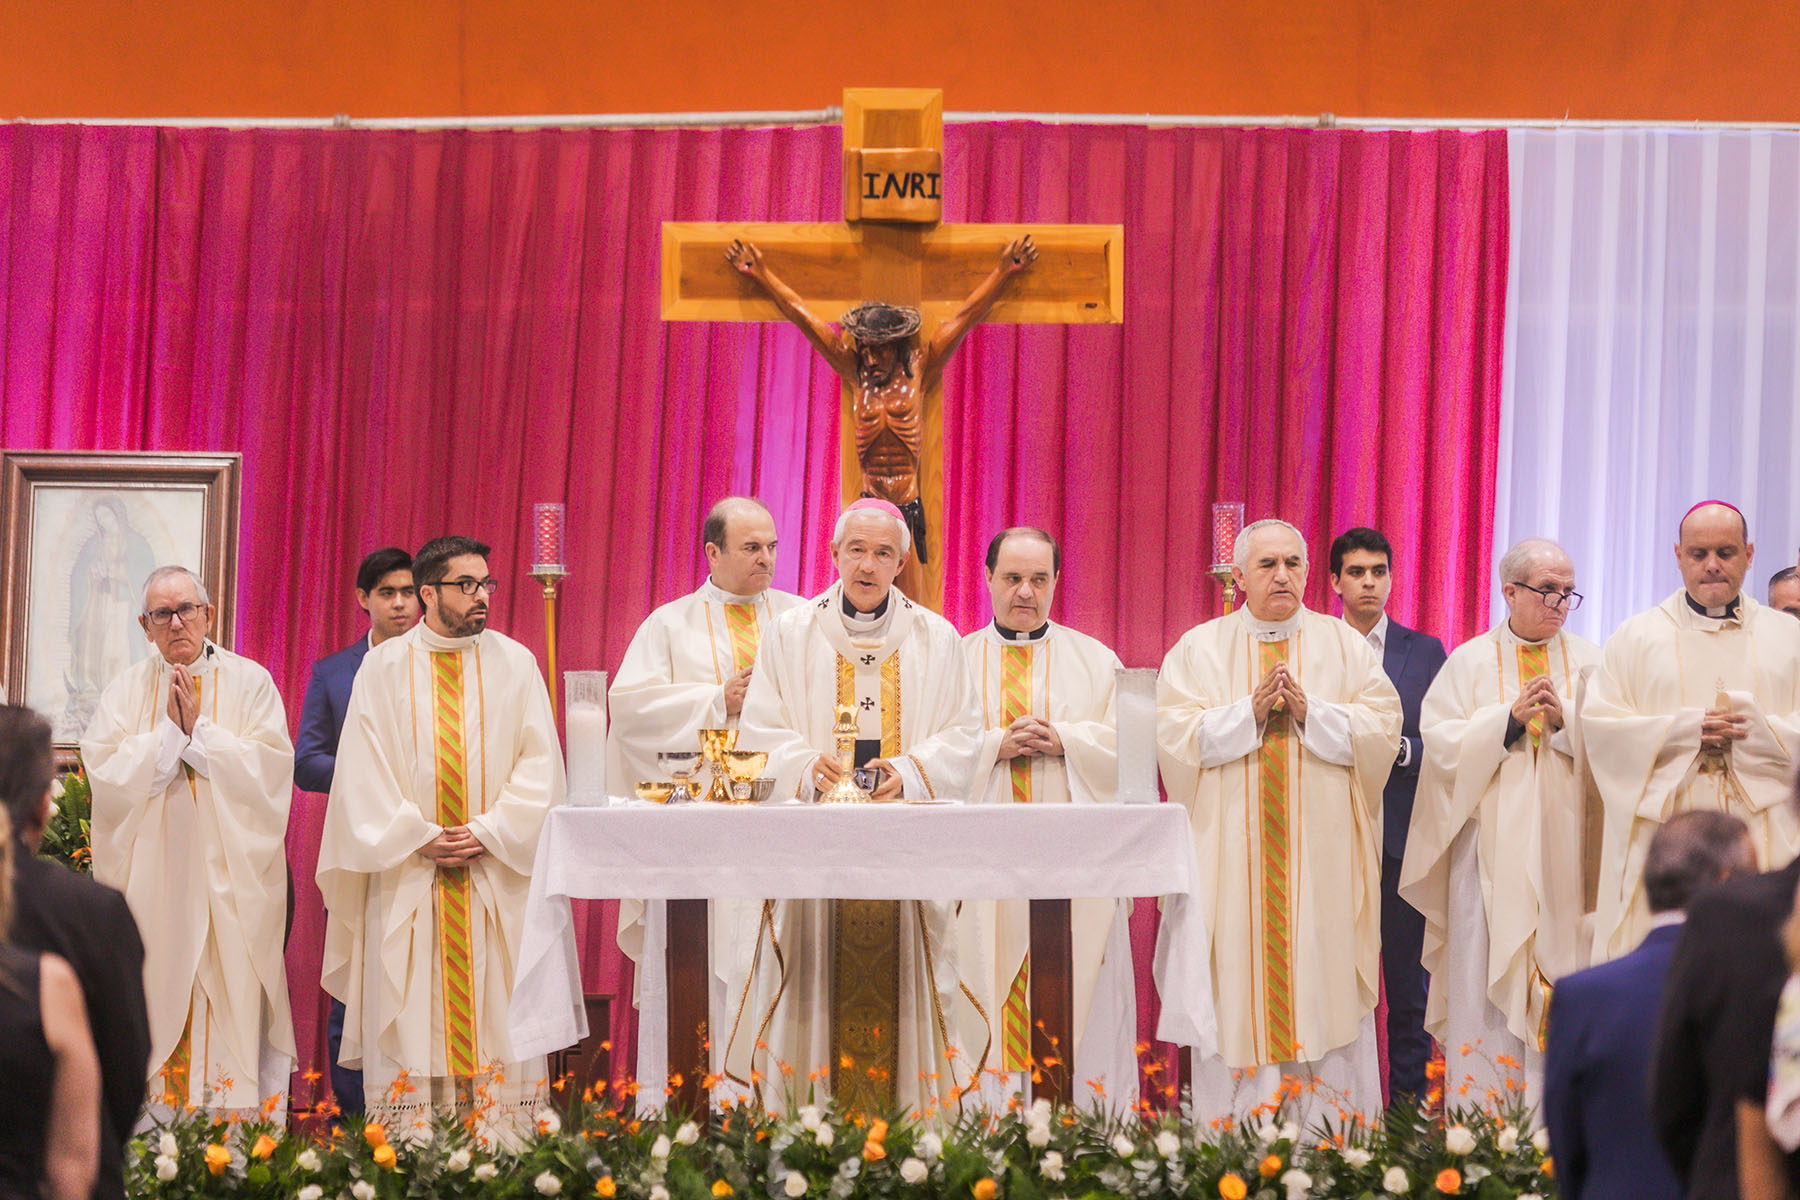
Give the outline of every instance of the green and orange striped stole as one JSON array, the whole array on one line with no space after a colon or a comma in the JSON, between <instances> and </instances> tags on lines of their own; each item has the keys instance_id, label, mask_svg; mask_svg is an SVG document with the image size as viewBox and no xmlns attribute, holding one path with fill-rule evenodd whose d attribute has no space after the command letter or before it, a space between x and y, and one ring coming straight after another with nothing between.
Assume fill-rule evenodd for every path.
<instances>
[{"instance_id":1,"label":"green and orange striped stole","mask_svg":"<svg viewBox=\"0 0 1800 1200\"><path fill-rule=\"evenodd\" d=\"M1291 715L1284 709L1269 712L1258 756L1259 776L1258 800L1261 861L1264 1017L1268 1062L1284 1062L1297 1060L1292 982L1292 836L1289 807ZM1288 661L1289 641L1258 642L1258 681L1279 663Z\"/></svg>"},{"instance_id":2,"label":"green and orange striped stole","mask_svg":"<svg viewBox=\"0 0 1800 1200\"><path fill-rule=\"evenodd\" d=\"M447 1072L451 1076L473 1076L479 1069L474 998L471 889L467 867L437 868L435 888ZM433 732L437 823L448 829L466 824L469 816L463 657L461 651L433 651L430 655L433 708Z\"/></svg>"},{"instance_id":3,"label":"green and orange striped stole","mask_svg":"<svg viewBox=\"0 0 1800 1200\"><path fill-rule=\"evenodd\" d=\"M737 604L728 603L723 605L726 626L730 640L734 673L739 672L753 664L759 644L759 629L755 603Z\"/></svg>"},{"instance_id":4,"label":"green and orange striped stole","mask_svg":"<svg viewBox=\"0 0 1800 1200\"><path fill-rule=\"evenodd\" d=\"M1548 674L1548 643L1539 645L1520 644L1517 648L1518 676L1521 688L1529 679ZM1534 715L1526 726L1531 745L1536 750L1540 745L1545 727L1545 718L1541 711Z\"/></svg>"},{"instance_id":5,"label":"green and orange striped stole","mask_svg":"<svg viewBox=\"0 0 1800 1200\"><path fill-rule=\"evenodd\" d=\"M1030 959L1028 951L1010 987L1002 1008L1002 1069L1007 1072L1029 1069L1031 1052L1029 990ZM1001 729L1005 730L1016 720L1030 712L1033 645L1028 644L1006 644L1001 647ZM1008 769L1011 800L1016 803L1032 803L1031 757L1018 754L1010 760Z\"/></svg>"}]
</instances>

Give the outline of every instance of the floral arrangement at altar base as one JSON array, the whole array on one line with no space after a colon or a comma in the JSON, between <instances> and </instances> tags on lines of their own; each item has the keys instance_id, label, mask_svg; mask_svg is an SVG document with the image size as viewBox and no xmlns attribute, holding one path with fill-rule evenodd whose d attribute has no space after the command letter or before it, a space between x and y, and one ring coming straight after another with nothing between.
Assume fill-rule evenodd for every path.
<instances>
[{"instance_id":1,"label":"floral arrangement at altar base","mask_svg":"<svg viewBox=\"0 0 1800 1200\"><path fill-rule=\"evenodd\" d=\"M56 777L51 784L52 805L39 854L82 874L91 874L92 866L90 825L92 804L91 785L78 760L74 767Z\"/></svg>"}]
</instances>

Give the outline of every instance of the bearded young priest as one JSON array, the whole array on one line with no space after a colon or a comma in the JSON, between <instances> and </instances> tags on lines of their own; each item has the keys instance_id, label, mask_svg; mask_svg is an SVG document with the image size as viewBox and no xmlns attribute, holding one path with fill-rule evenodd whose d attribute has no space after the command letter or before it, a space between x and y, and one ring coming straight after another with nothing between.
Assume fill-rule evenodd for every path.
<instances>
[{"instance_id":1,"label":"bearded young priest","mask_svg":"<svg viewBox=\"0 0 1800 1200\"><path fill-rule=\"evenodd\" d=\"M1194 1093L1198 1116L1237 1114L1276 1095L1284 1075L1315 1078L1351 1109L1372 1117L1382 1109L1374 1018L1379 982L1382 794L1400 742L1401 702L1369 642L1350 625L1303 607L1308 552L1300 530L1281 520L1261 520L1247 526L1236 541L1232 574L1245 599L1244 607L1186 633L1164 659L1158 686L1158 739L1163 779L1171 800L1189 808L1201 870L1217 880L1205 917L1210 934L1220 1053L1195 1064ZM1300 1101L1307 1117L1320 1101L1310 1090Z\"/></svg>"},{"instance_id":2,"label":"bearded young priest","mask_svg":"<svg viewBox=\"0 0 1800 1200\"><path fill-rule=\"evenodd\" d=\"M808 604L780 615L764 632L743 712L739 746L767 751L778 794L812 799L829 791L840 775L833 730L838 705L852 705L857 723L855 764L873 769L878 800L965 800L972 794L982 719L957 632L947 621L904 596L893 584L911 548L909 529L898 508L887 502L866 497L849 505L836 524L831 548L840 580ZM899 1027L875 1035L898 1040L882 1052L893 1055L892 1079L898 1104L923 1110L967 1081L990 1037L986 1024L959 1005L952 903L906 900L899 903ZM835 1087L830 1014L835 902L794 901L774 905L774 938L783 950L784 971L765 953L747 1012L768 1025L754 1067L766 1080L792 1082L798 1104L814 1086L822 1093ZM756 1034L739 1028L734 1043Z\"/></svg>"}]
</instances>

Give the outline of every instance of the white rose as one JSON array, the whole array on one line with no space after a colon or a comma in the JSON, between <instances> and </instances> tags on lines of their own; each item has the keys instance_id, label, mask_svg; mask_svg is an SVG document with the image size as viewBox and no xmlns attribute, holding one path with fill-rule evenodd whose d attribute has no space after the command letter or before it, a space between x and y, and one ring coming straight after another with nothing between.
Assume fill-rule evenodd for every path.
<instances>
[{"instance_id":1,"label":"white rose","mask_svg":"<svg viewBox=\"0 0 1800 1200\"><path fill-rule=\"evenodd\" d=\"M1033 1103L1026 1117L1027 1121L1034 1121L1047 1124L1052 1116L1052 1107L1050 1101L1045 1098L1037 1098Z\"/></svg>"},{"instance_id":2,"label":"white rose","mask_svg":"<svg viewBox=\"0 0 1800 1200\"><path fill-rule=\"evenodd\" d=\"M659 1185L655 1185L650 1191L648 1195L648 1200L670 1200L670 1194L665 1186Z\"/></svg>"},{"instance_id":3,"label":"white rose","mask_svg":"<svg viewBox=\"0 0 1800 1200\"><path fill-rule=\"evenodd\" d=\"M829 1147L834 1143L835 1135L832 1127L828 1124L821 1124L814 1132L815 1139L821 1147Z\"/></svg>"},{"instance_id":4,"label":"white rose","mask_svg":"<svg viewBox=\"0 0 1800 1200\"><path fill-rule=\"evenodd\" d=\"M1158 1133L1155 1138L1155 1147L1157 1151L1163 1158L1168 1159L1175 1157L1180 1151L1180 1138L1174 1131L1164 1130Z\"/></svg>"},{"instance_id":5,"label":"white rose","mask_svg":"<svg viewBox=\"0 0 1800 1200\"><path fill-rule=\"evenodd\" d=\"M498 1168L494 1163L485 1162L475 1166L473 1174L476 1179L485 1182L490 1181L498 1175Z\"/></svg>"},{"instance_id":6,"label":"white rose","mask_svg":"<svg viewBox=\"0 0 1800 1200\"><path fill-rule=\"evenodd\" d=\"M791 1198L797 1198L805 1195L808 1189L808 1182L805 1176L799 1171L789 1171L784 1182L784 1190L786 1195Z\"/></svg>"},{"instance_id":7,"label":"white rose","mask_svg":"<svg viewBox=\"0 0 1800 1200\"><path fill-rule=\"evenodd\" d=\"M799 1118L803 1128L810 1131L819 1128L821 1117L820 1108L809 1105L802 1107L799 1111Z\"/></svg>"},{"instance_id":8,"label":"white rose","mask_svg":"<svg viewBox=\"0 0 1800 1200\"><path fill-rule=\"evenodd\" d=\"M1550 1149L1549 1137L1546 1128L1540 1128L1532 1134L1532 1145L1539 1154L1548 1154Z\"/></svg>"},{"instance_id":9,"label":"white rose","mask_svg":"<svg viewBox=\"0 0 1800 1200\"><path fill-rule=\"evenodd\" d=\"M682 1124L678 1129L675 1135L675 1140L682 1145L693 1145L699 1138L699 1127L695 1122L689 1121Z\"/></svg>"},{"instance_id":10,"label":"white rose","mask_svg":"<svg viewBox=\"0 0 1800 1200\"><path fill-rule=\"evenodd\" d=\"M57 776L52 779L50 789L53 800L60 800L65 795L65 789L60 776Z\"/></svg>"},{"instance_id":11,"label":"white rose","mask_svg":"<svg viewBox=\"0 0 1800 1200\"><path fill-rule=\"evenodd\" d=\"M669 1157L671 1150L671 1144L669 1138L665 1135L658 1135L651 1148L650 1153L654 1159L664 1160Z\"/></svg>"},{"instance_id":12,"label":"white rose","mask_svg":"<svg viewBox=\"0 0 1800 1200\"><path fill-rule=\"evenodd\" d=\"M1042 1126L1032 1125L1027 1128L1026 1136L1027 1144L1038 1149L1048 1145L1051 1137L1051 1132L1048 1126Z\"/></svg>"},{"instance_id":13,"label":"white rose","mask_svg":"<svg viewBox=\"0 0 1800 1200\"><path fill-rule=\"evenodd\" d=\"M549 1109L545 1109L538 1112L536 1118L537 1126L541 1134L545 1136L551 1136L559 1133L562 1127L560 1119L554 1111Z\"/></svg>"},{"instance_id":14,"label":"white rose","mask_svg":"<svg viewBox=\"0 0 1800 1200\"><path fill-rule=\"evenodd\" d=\"M923 1161L915 1157L908 1157L900 1165L900 1175L904 1182L915 1185L924 1181L928 1173L928 1169Z\"/></svg>"},{"instance_id":15,"label":"white rose","mask_svg":"<svg viewBox=\"0 0 1800 1200\"><path fill-rule=\"evenodd\" d=\"M1135 1143L1128 1137L1121 1132L1113 1138L1111 1144L1112 1149L1122 1158L1129 1158L1136 1150Z\"/></svg>"},{"instance_id":16,"label":"white rose","mask_svg":"<svg viewBox=\"0 0 1800 1200\"><path fill-rule=\"evenodd\" d=\"M373 1200L376 1195L376 1190L373 1185L364 1180L358 1180L353 1185L351 1191L355 1200Z\"/></svg>"},{"instance_id":17,"label":"white rose","mask_svg":"<svg viewBox=\"0 0 1800 1200\"><path fill-rule=\"evenodd\" d=\"M472 1158L471 1151L465 1147L455 1151L448 1157L448 1165L451 1170L459 1172L467 1170L471 1164Z\"/></svg>"},{"instance_id":18,"label":"white rose","mask_svg":"<svg viewBox=\"0 0 1800 1200\"><path fill-rule=\"evenodd\" d=\"M1346 1165L1353 1170L1359 1170L1367 1165L1372 1160L1369 1152L1361 1148L1352 1147L1342 1151L1342 1158Z\"/></svg>"},{"instance_id":19,"label":"white rose","mask_svg":"<svg viewBox=\"0 0 1800 1200\"><path fill-rule=\"evenodd\" d=\"M1304 1200L1313 1184L1312 1177L1300 1169L1291 1169L1282 1175L1280 1180L1286 1187L1288 1200Z\"/></svg>"},{"instance_id":20,"label":"white rose","mask_svg":"<svg viewBox=\"0 0 1800 1200\"><path fill-rule=\"evenodd\" d=\"M1291 1142L1296 1140L1299 1136L1299 1126L1294 1122L1290 1121L1281 1125L1278 1131L1280 1138Z\"/></svg>"},{"instance_id":21,"label":"white rose","mask_svg":"<svg viewBox=\"0 0 1800 1200\"><path fill-rule=\"evenodd\" d=\"M1524 1193L1519 1196L1517 1200L1542 1200L1541 1196L1536 1193Z\"/></svg>"},{"instance_id":22,"label":"white rose","mask_svg":"<svg viewBox=\"0 0 1800 1200\"><path fill-rule=\"evenodd\" d=\"M1272 1121L1268 1121L1261 1124L1256 1131L1257 1140L1264 1145L1270 1144L1277 1140L1280 1135L1280 1128Z\"/></svg>"},{"instance_id":23,"label":"white rose","mask_svg":"<svg viewBox=\"0 0 1800 1200\"><path fill-rule=\"evenodd\" d=\"M1403 1169L1396 1166L1388 1169L1383 1176L1382 1183L1383 1189L1391 1193L1405 1193L1409 1187L1409 1180Z\"/></svg>"},{"instance_id":24,"label":"white rose","mask_svg":"<svg viewBox=\"0 0 1800 1200\"><path fill-rule=\"evenodd\" d=\"M934 1132L926 1132L919 1137L916 1143L916 1148L920 1156L927 1161L933 1161L941 1155L943 1147L941 1137Z\"/></svg>"},{"instance_id":25,"label":"white rose","mask_svg":"<svg viewBox=\"0 0 1800 1200\"><path fill-rule=\"evenodd\" d=\"M1498 1150L1503 1153L1512 1153L1518 1147L1519 1135L1515 1127L1509 1125L1501 1128L1496 1138L1496 1145Z\"/></svg>"},{"instance_id":26,"label":"white rose","mask_svg":"<svg viewBox=\"0 0 1800 1200\"><path fill-rule=\"evenodd\" d=\"M1064 1161L1062 1155L1055 1151L1049 1151L1040 1159L1039 1166L1041 1174L1047 1179L1054 1181L1061 1181L1064 1176Z\"/></svg>"},{"instance_id":27,"label":"white rose","mask_svg":"<svg viewBox=\"0 0 1800 1200\"><path fill-rule=\"evenodd\" d=\"M547 1171L538 1175L534 1181L534 1187L539 1194L546 1196L554 1196L561 1193L563 1185L559 1177Z\"/></svg>"},{"instance_id":28,"label":"white rose","mask_svg":"<svg viewBox=\"0 0 1800 1200\"><path fill-rule=\"evenodd\" d=\"M176 1158L179 1152L178 1142L172 1133L166 1131L161 1134L159 1145L160 1156Z\"/></svg>"},{"instance_id":29,"label":"white rose","mask_svg":"<svg viewBox=\"0 0 1800 1200\"><path fill-rule=\"evenodd\" d=\"M315 1150L308 1148L298 1154L295 1161L297 1167L308 1172L318 1172L321 1168L321 1160Z\"/></svg>"},{"instance_id":30,"label":"white rose","mask_svg":"<svg viewBox=\"0 0 1800 1200\"><path fill-rule=\"evenodd\" d=\"M1460 1156L1464 1156L1474 1151L1477 1144L1474 1134L1464 1125L1458 1124L1447 1128L1445 1135L1445 1146L1450 1153Z\"/></svg>"},{"instance_id":31,"label":"white rose","mask_svg":"<svg viewBox=\"0 0 1800 1200\"><path fill-rule=\"evenodd\" d=\"M154 1165L157 1179L162 1182L171 1182L178 1176L178 1166L174 1158L167 1155L158 1155L155 1159Z\"/></svg>"},{"instance_id":32,"label":"white rose","mask_svg":"<svg viewBox=\"0 0 1800 1200\"><path fill-rule=\"evenodd\" d=\"M314 1184L302 1187L296 1195L296 1200L322 1200L322 1187Z\"/></svg>"},{"instance_id":33,"label":"white rose","mask_svg":"<svg viewBox=\"0 0 1800 1200\"><path fill-rule=\"evenodd\" d=\"M1468 1165L1462 1174L1465 1184L1472 1185L1477 1184L1491 1173L1487 1168L1477 1163Z\"/></svg>"}]
</instances>

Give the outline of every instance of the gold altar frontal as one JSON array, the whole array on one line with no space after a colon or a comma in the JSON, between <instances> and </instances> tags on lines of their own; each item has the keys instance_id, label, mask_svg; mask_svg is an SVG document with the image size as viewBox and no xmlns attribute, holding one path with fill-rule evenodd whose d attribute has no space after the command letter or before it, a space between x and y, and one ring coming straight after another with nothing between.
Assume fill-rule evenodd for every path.
<instances>
[{"instance_id":1,"label":"gold altar frontal","mask_svg":"<svg viewBox=\"0 0 1800 1200\"><path fill-rule=\"evenodd\" d=\"M885 1113L895 1103L898 1060L900 937L900 900L842 900L833 902L831 928L831 1018L832 1095L850 1111L875 1114Z\"/></svg>"}]
</instances>

